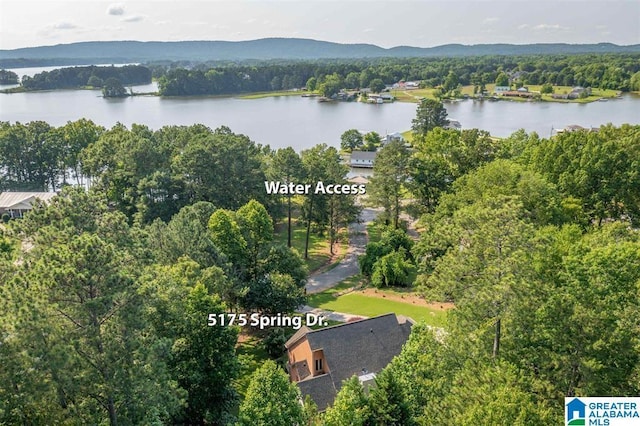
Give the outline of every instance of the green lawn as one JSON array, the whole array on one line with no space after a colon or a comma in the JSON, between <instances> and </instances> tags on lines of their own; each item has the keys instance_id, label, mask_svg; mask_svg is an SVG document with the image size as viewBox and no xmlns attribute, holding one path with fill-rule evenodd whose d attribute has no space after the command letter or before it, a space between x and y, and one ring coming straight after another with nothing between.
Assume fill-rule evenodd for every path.
<instances>
[{"instance_id":1,"label":"green lawn","mask_svg":"<svg viewBox=\"0 0 640 426\"><path fill-rule=\"evenodd\" d=\"M422 98L426 98L435 99L433 92L436 90L433 88L427 88L423 89L403 90L391 90L390 93L395 97L397 101L406 102L418 102Z\"/></svg>"},{"instance_id":2,"label":"green lawn","mask_svg":"<svg viewBox=\"0 0 640 426\"><path fill-rule=\"evenodd\" d=\"M410 143L413 141L413 132L411 129L401 133L401 134L406 141Z\"/></svg>"},{"instance_id":3,"label":"green lawn","mask_svg":"<svg viewBox=\"0 0 640 426\"><path fill-rule=\"evenodd\" d=\"M260 92L247 94L238 96L239 99L258 99L270 97L294 96L300 96L311 92L303 91L274 91L272 92Z\"/></svg>"},{"instance_id":4,"label":"green lawn","mask_svg":"<svg viewBox=\"0 0 640 426\"><path fill-rule=\"evenodd\" d=\"M314 307L321 307L325 304L335 300L340 292L356 287L360 287L362 284L362 275L355 275L341 282L336 286L319 293L313 294L308 296L307 305Z\"/></svg>"},{"instance_id":5,"label":"green lawn","mask_svg":"<svg viewBox=\"0 0 640 426\"><path fill-rule=\"evenodd\" d=\"M344 281L337 286L321 293L310 295L307 302L309 306L333 311L365 316L370 317L392 312L398 314L407 316L417 321L423 320L428 324L440 327L444 327L446 323L446 312L442 310L437 310L409 303L405 303L376 297L371 297L356 293L348 293L337 297L340 292L361 284L361 276L357 275ZM405 293L401 290L378 290L383 293L387 292L392 293Z\"/></svg>"}]
</instances>

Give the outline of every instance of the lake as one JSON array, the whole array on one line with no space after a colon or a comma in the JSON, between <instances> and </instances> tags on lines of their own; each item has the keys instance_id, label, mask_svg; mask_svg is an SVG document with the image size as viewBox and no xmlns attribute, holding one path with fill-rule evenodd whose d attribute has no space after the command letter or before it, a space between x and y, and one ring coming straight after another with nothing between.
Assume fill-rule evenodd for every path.
<instances>
[{"instance_id":1,"label":"lake","mask_svg":"<svg viewBox=\"0 0 640 426\"><path fill-rule=\"evenodd\" d=\"M165 125L187 125L201 123L213 128L225 125L237 133L243 133L255 141L276 148L291 146L300 151L322 142L338 147L341 133L352 128L367 131L375 131L382 135L409 129L416 110L416 104L398 102L380 105L356 103L319 103L317 99L295 96L249 99L209 97L162 98L154 96L139 96L120 99L104 99L98 90L59 90L28 93L0 94L0 121L27 122L39 119L58 126L84 117L108 128L118 122L129 126L133 123L144 124L155 130ZM460 121L463 128L478 128L488 130L493 136L504 137L521 128L548 138L552 128L559 129L571 124L587 127L605 124L640 123L640 96L627 94L620 99L586 104L571 104L536 102L484 102L469 100L445 104L450 118ZM134 87L135 92L147 92L155 90L155 84Z\"/></svg>"}]
</instances>

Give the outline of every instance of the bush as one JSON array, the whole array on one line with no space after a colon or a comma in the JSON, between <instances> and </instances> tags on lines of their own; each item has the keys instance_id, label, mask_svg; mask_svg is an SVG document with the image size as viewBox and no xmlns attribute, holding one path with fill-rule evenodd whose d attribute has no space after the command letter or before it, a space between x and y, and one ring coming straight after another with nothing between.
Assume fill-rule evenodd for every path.
<instances>
[{"instance_id":1,"label":"bush","mask_svg":"<svg viewBox=\"0 0 640 426\"><path fill-rule=\"evenodd\" d=\"M0 258L11 258L11 256L15 247L9 239L4 237L0 234Z\"/></svg>"},{"instance_id":2,"label":"bush","mask_svg":"<svg viewBox=\"0 0 640 426\"><path fill-rule=\"evenodd\" d=\"M400 248L404 248L409 254L413 246L413 241L407 234L405 230L399 229L391 229L382 233L381 237L381 241L388 245L395 251L399 250Z\"/></svg>"},{"instance_id":3,"label":"bush","mask_svg":"<svg viewBox=\"0 0 640 426\"><path fill-rule=\"evenodd\" d=\"M384 287L397 286L407 287L411 285L411 277L415 268L411 262L406 258L407 254L405 250L401 248L400 250L388 254L379 259L374 266L371 280L373 285L378 288Z\"/></svg>"},{"instance_id":4,"label":"bush","mask_svg":"<svg viewBox=\"0 0 640 426\"><path fill-rule=\"evenodd\" d=\"M361 273L369 278L372 274L375 263L382 257L388 254L393 251L392 247L382 241L367 244L365 254L359 258L359 262Z\"/></svg>"},{"instance_id":5,"label":"bush","mask_svg":"<svg viewBox=\"0 0 640 426\"><path fill-rule=\"evenodd\" d=\"M2 221L3 223L7 223L9 222L11 218L9 214L8 213L4 213L2 216Z\"/></svg>"}]
</instances>

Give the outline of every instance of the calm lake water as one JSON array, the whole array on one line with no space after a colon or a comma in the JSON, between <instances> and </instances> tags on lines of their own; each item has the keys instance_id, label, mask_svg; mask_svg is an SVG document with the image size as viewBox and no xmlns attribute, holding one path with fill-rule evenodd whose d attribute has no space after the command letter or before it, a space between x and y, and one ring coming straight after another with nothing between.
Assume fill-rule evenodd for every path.
<instances>
[{"instance_id":1,"label":"calm lake water","mask_svg":"<svg viewBox=\"0 0 640 426\"><path fill-rule=\"evenodd\" d=\"M225 125L237 133L243 133L255 141L276 148L291 146L297 150L306 149L320 142L339 147L340 136L344 131L353 128L366 131L376 131L382 135L409 129L416 110L415 104L397 102L392 104L376 105L356 103L320 103L315 99L296 96L244 100L236 98L193 97L185 98L163 98L152 96L139 96L120 99L103 99L99 90L60 90L55 91L9 94L0 94L0 121L24 122L42 120L56 126L85 117L108 128L118 122L129 126L133 123L144 124L155 130L165 125L187 125L201 123L213 128ZM445 104L450 118L460 121L463 128L478 128L487 130L495 136L504 137L521 128L548 138L552 128L559 129L571 124L587 127L610 123L617 125L625 123L640 124L640 97L627 94L620 99L586 104L574 104L519 102L481 102L469 100ZM155 84L133 87L136 92L155 91Z\"/></svg>"}]
</instances>

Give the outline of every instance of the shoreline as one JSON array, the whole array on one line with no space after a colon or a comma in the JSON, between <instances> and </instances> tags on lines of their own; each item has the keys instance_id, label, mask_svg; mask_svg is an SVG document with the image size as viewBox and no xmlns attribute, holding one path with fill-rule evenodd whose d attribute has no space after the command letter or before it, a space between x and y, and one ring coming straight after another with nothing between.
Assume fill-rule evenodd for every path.
<instances>
[{"instance_id":1,"label":"shoreline","mask_svg":"<svg viewBox=\"0 0 640 426\"><path fill-rule=\"evenodd\" d=\"M547 97L538 98L496 97L491 96L483 98L467 97L441 99L443 103L456 102L463 102L469 100L483 102L496 102L500 101L513 102L527 102L542 103L549 102L554 103L577 104L585 104L602 101L613 101L619 99L627 94L636 95L640 95L640 91L631 91L627 92L617 91L616 95L602 96L598 95L580 99L555 99ZM317 92L281 90L280 91L236 93L232 94L188 95L162 95L158 92L133 92L126 96L155 96L163 98L181 99L224 98L234 98L246 100L261 99L275 97L282 97L297 96L304 97L305 94L316 94ZM0 94L31 93L77 90L101 90L101 88L89 87L88 86L50 89L38 89L28 90L20 86L7 89L0 89ZM394 98L393 102L384 102L385 104L397 102L418 104L422 98L435 98L431 96L415 96L406 91L401 92L406 96L396 96L398 91L390 91Z\"/></svg>"}]
</instances>

